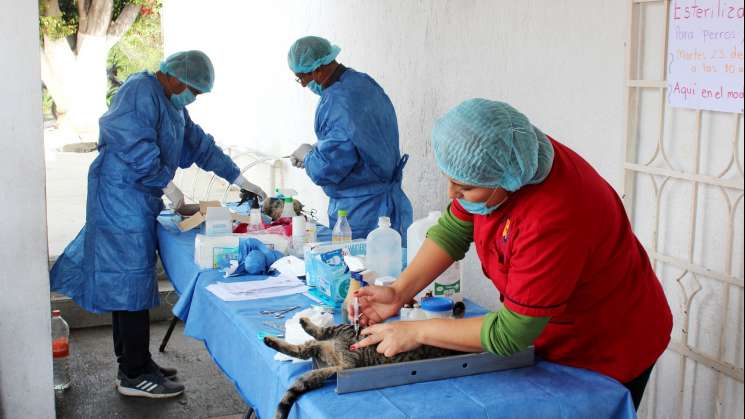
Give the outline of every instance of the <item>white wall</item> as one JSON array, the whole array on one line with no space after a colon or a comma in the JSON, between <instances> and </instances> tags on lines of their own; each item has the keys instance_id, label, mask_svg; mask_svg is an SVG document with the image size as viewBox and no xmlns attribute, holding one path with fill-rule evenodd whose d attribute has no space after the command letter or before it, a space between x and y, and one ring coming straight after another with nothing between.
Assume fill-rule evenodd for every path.
<instances>
[{"instance_id":1,"label":"white wall","mask_svg":"<svg viewBox=\"0 0 745 419\"><path fill-rule=\"evenodd\" d=\"M53 418L55 414L52 387L52 370L50 324L50 302L47 259L44 183L44 158L42 136L41 93L37 2L0 0L0 49L4 58L0 70L0 142L0 201L5 203L2 224L4 241L0 249L0 418Z\"/></svg>"},{"instance_id":2,"label":"white wall","mask_svg":"<svg viewBox=\"0 0 745 419\"><path fill-rule=\"evenodd\" d=\"M314 139L313 122L316 96L296 84L286 62L287 49L295 39L309 34L324 36L342 48L338 61L373 76L389 94L397 110L402 152L412 155L404 173L404 188L413 203L416 219L426 215L429 209L441 209L446 203L445 182L434 162L429 139L434 120L462 100L476 96L511 102L547 133L575 149L592 163L618 190L621 186L624 59L626 4L621 1L572 0L554 1L537 0L379 1L346 0L262 2L222 1L223 7L209 6L198 0L165 1L163 19L166 54L183 49L204 49L214 61L216 68L215 90L191 106L194 118L223 142L241 144L283 155L291 153L300 142ZM494 307L497 300L493 286L484 280L478 263L471 254L465 266L470 292L480 303ZM299 170L287 168L287 183L302 190L300 199L325 212L326 200Z\"/></svg>"},{"instance_id":3,"label":"white wall","mask_svg":"<svg viewBox=\"0 0 745 419\"><path fill-rule=\"evenodd\" d=\"M215 59L217 74L216 92L196 105L193 114L224 141L236 142L285 154L312 135L315 96L297 87L286 65L286 50L297 37L312 34L325 36L343 48L338 61L374 76L389 94L398 112L402 151L412 155L405 172L404 188L413 202L416 218L446 203L445 184L434 163L429 140L434 119L464 99L477 96L508 101L528 115L534 124L582 154L619 192L623 186L625 48L629 1L565 0L437 0L425 1L301 0L267 3L224 1L222 8L206 6L198 0L166 1L164 34L167 51L201 47ZM660 195L660 220L655 224L655 191L647 176L637 181L635 230L646 246L656 234L660 252L704 267L710 276L724 271L735 285L727 287L706 277L659 263L655 264L675 315L674 342L683 342L699 355L722 363L742 375L743 359L743 192L700 186L697 202L691 184L671 180ZM670 350L660 359L640 413L643 417L742 417L742 381L716 373L712 368ZM727 167L734 137L738 165L733 165L722 178L742 177L743 121L735 134L735 117L716 113L703 115L700 172L714 177ZM641 79L660 79L664 65L664 2L645 2L642 28ZM666 110L663 146L675 170L692 170L695 151L692 139L692 111ZM641 93L639 119L639 163L654 155L659 127L659 98L648 89ZM493 308L497 305L496 291L482 276L479 261L471 254L462 267L467 293L478 302ZM322 206L315 189L293 168L289 182L302 190L301 199ZM695 224L690 212L699 214Z\"/></svg>"}]
</instances>

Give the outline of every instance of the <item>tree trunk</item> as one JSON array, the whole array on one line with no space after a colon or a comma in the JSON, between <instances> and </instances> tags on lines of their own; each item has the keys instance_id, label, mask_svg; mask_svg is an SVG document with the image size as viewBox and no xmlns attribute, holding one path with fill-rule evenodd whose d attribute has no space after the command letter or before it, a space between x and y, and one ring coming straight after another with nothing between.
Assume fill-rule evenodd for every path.
<instances>
[{"instance_id":1,"label":"tree trunk","mask_svg":"<svg viewBox=\"0 0 745 419\"><path fill-rule=\"evenodd\" d=\"M106 42L106 37L89 37L78 54L74 56L68 46L64 46L72 57L68 57L68 53L56 42L46 43L42 54L42 78L57 106L58 115L58 124L60 128L74 132L80 137L81 141L96 141L98 136L97 120L106 110L106 95L107 91L106 62L109 49Z\"/></svg>"},{"instance_id":2,"label":"tree trunk","mask_svg":"<svg viewBox=\"0 0 745 419\"><path fill-rule=\"evenodd\" d=\"M44 44L41 52L42 78L56 104L59 115L58 124L61 128L76 133L82 141L98 141L98 119L106 110L106 95L108 88L106 65L109 51L131 26L139 13L140 5L127 5L116 20L112 22L113 0L81 0L78 4L80 26L77 35L76 49L74 52L66 39L54 39L44 36ZM57 0L48 0L47 12L58 13Z\"/></svg>"}]
</instances>

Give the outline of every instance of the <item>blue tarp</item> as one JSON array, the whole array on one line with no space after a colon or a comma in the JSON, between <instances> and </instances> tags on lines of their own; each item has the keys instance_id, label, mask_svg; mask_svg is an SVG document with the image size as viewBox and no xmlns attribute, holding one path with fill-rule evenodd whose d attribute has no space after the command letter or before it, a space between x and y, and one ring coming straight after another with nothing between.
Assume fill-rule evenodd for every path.
<instances>
[{"instance_id":1,"label":"blue tarp","mask_svg":"<svg viewBox=\"0 0 745 419\"><path fill-rule=\"evenodd\" d=\"M301 397L292 409L290 418L316 418L454 418L636 418L629 392L616 381L601 374L542 361L532 367L339 395L334 392L335 383L332 378L324 386ZM302 295L238 302L224 302L204 288L215 281L227 281L216 270L200 271L193 262L193 242L195 233L172 233L159 226L160 251L163 263L181 297L173 312L186 321L185 334L203 341L215 362L233 382L243 398L255 409L260 418L272 418L277 404L290 384L300 375L311 368L310 363L288 363L273 360L275 351L265 346L256 336L259 331L273 331L262 325L262 321L275 320L259 314L260 310L281 308L293 305L310 306L314 302ZM484 313L483 309L468 302L468 314ZM266 278L262 276L245 276L228 279L234 281Z\"/></svg>"}]
</instances>

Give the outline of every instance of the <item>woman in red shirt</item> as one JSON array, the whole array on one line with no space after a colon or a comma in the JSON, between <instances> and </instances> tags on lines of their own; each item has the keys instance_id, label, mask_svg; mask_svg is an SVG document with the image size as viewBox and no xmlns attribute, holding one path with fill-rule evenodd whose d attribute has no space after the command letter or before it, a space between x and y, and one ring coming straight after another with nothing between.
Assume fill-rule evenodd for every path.
<instances>
[{"instance_id":1,"label":"woman in red shirt","mask_svg":"<svg viewBox=\"0 0 745 419\"><path fill-rule=\"evenodd\" d=\"M438 166L449 179L449 196L453 200L445 214L428 233L428 238L412 262L391 287L367 287L358 291L364 337L355 347L378 344L377 351L390 356L425 344L465 351L487 351L506 356L534 344L538 355L552 362L597 371L621 381L630 391L637 408L653 366L669 342L673 319L666 298L644 250L634 234L620 200L610 185L580 156L534 127L524 115L505 103L472 98L443 115L433 130L433 145ZM503 307L483 317L463 319L437 319L415 322L380 323L393 315L456 260L462 259L473 241L485 274L500 292Z\"/></svg>"}]
</instances>

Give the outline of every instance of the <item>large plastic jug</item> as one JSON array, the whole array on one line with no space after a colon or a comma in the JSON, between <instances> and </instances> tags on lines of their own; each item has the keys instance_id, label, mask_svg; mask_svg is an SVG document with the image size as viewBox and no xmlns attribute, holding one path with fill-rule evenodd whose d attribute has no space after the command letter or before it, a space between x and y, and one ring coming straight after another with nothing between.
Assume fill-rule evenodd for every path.
<instances>
[{"instance_id":1,"label":"large plastic jug","mask_svg":"<svg viewBox=\"0 0 745 419\"><path fill-rule=\"evenodd\" d=\"M402 267L402 259L401 238L399 233L390 227L390 221L389 217L380 217L378 227L368 234L366 244L366 265L368 269L374 271L380 276L389 276L397 278L400 275Z\"/></svg>"},{"instance_id":2,"label":"large plastic jug","mask_svg":"<svg viewBox=\"0 0 745 419\"><path fill-rule=\"evenodd\" d=\"M430 211L427 217L417 220L411 224L407 230L407 265L411 264L414 257L422 245L426 237L427 232L429 228L436 224L441 215L441 211Z\"/></svg>"},{"instance_id":3,"label":"large plastic jug","mask_svg":"<svg viewBox=\"0 0 745 419\"><path fill-rule=\"evenodd\" d=\"M456 302L462 301L462 283L460 279L458 262L456 261L444 272L416 296L419 301L429 293L431 296L445 296L450 298ZM427 231L438 222L441 215L441 211L430 211L427 217L417 220L411 224L407 231L407 265L410 265L426 238Z\"/></svg>"}]
</instances>

